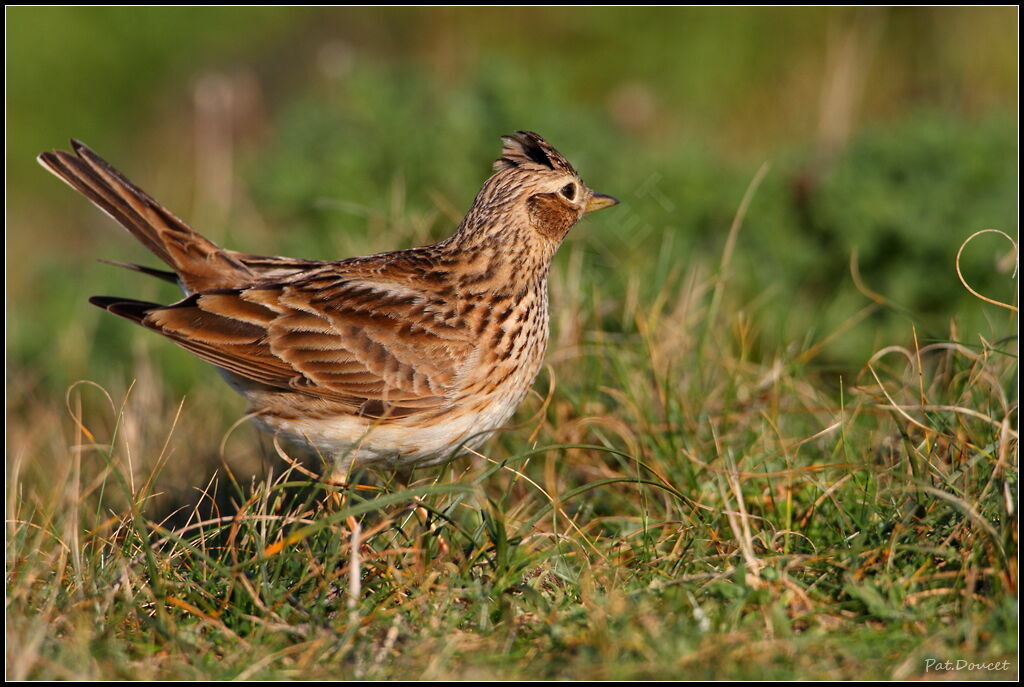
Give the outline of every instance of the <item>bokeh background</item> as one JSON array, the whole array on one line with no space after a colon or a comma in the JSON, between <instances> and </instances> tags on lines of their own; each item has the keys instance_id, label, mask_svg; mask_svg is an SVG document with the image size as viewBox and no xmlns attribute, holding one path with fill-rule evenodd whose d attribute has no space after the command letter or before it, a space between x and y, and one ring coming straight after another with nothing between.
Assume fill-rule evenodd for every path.
<instances>
[{"instance_id":1,"label":"bokeh background","mask_svg":"<svg viewBox=\"0 0 1024 687\"><path fill-rule=\"evenodd\" d=\"M450 234L488 173L502 134L518 129L537 130L559 147L593 187L621 198L624 205L581 223L559 255L555 273L574 277L556 298L581 314L574 327L629 334L638 308L648 307L690 277L715 270L740 199L761 165L771 165L748 210L729 266L729 308L747 316L752 355L767 360L826 341L812 365L842 371L858 368L879 346L933 340L994 341L1010 333L1004 312L968 295L955 273L955 256L965 238L983 228L1017 234L1017 10L1013 8L779 9L17 8L7 9L7 345L9 413L58 400L74 380L130 380L142 360L152 360L175 395L201 393L210 371L175 348L87 305L86 296L104 293L170 301L173 288L97 262L98 257L151 264L155 260L116 225L37 166L35 154L82 138L181 217L221 244L256 253L335 258L426 243ZM962 272L976 289L1000 301L1015 301L1014 253L1006 240L987 233L963 250Z\"/></svg>"}]
</instances>

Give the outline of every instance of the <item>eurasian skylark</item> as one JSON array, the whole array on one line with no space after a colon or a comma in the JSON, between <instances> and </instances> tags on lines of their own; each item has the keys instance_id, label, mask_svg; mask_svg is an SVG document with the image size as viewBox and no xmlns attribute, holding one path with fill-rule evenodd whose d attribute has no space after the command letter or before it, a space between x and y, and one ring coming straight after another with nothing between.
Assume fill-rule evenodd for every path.
<instances>
[{"instance_id":1,"label":"eurasian skylark","mask_svg":"<svg viewBox=\"0 0 1024 687\"><path fill-rule=\"evenodd\" d=\"M454 235L434 245L332 262L251 255L221 248L197 233L80 142L72 141L73 153L54 151L38 156L41 164L117 221L171 268L171 272L133 265L127 267L179 284L186 297L171 306L119 297L92 297L89 302L157 332L217 367L233 388L247 398L262 429L313 450L333 463L333 475L344 475L352 465L378 466L403 471L442 463L480 442L509 419L539 372L548 339L547 278L552 258L568 231L585 214L618 203L611 197L591 191L559 152L536 133L521 131L505 138L501 156Z\"/></svg>"}]
</instances>

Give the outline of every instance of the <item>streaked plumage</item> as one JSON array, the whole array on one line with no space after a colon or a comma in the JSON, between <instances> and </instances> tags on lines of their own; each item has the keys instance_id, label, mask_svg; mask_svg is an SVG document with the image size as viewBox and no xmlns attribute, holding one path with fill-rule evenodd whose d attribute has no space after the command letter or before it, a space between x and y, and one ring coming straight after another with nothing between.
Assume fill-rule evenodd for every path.
<instances>
[{"instance_id":1,"label":"streaked plumage","mask_svg":"<svg viewBox=\"0 0 1024 687\"><path fill-rule=\"evenodd\" d=\"M124 298L95 296L90 302L162 334L190 352L218 367L231 385L247 398L261 427L289 441L304 444L333 461L335 474L346 472L353 463L405 470L445 462L462 447L474 446L507 421L532 384L542 362L548 335L547 277L551 259L565 235L584 213L614 204L616 200L588 190L567 160L537 134L521 131L505 138L501 155L456 233L444 241L428 246L333 262L250 255L220 248L190 228L81 143L72 141L73 153L57 151L40 154L39 162L125 227L173 271L125 265L142 272L177 282L187 296L168 306Z\"/></svg>"}]
</instances>

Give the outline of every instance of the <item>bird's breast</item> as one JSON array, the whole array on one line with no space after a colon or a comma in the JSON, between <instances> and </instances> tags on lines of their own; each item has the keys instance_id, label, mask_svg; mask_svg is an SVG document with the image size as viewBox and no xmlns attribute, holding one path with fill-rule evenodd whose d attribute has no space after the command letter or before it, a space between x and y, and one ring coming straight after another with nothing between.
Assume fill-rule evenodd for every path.
<instances>
[{"instance_id":1,"label":"bird's breast","mask_svg":"<svg viewBox=\"0 0 1024 687\"><path fill-rule=\"evenodd\" d=\"M519 294L498 294L485 299L475 307L478 319L473 323L477 343L475 359L470 362L457 396L482 400L492 395L523 394L530 388L542 364L548 340L548 305L546 289L531 289Z\"/></svg>"}]
</instances>

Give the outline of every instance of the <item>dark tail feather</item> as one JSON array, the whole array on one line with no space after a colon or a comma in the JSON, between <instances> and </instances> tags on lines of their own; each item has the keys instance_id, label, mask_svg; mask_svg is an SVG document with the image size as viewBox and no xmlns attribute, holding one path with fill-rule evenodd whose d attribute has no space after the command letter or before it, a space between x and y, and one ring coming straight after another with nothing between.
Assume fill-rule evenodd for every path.
<instances>
[{"instance_id":1,"label":"dark tail feather","mask_svg":"<svg viewBox=\"0 0 1024 687\"><path fill-rule=\"evenodd\" d=\"M158 304L150 302L118 297L93 296L88 299L90 303L107 311L140 324L150 310L162 307Z\"/></svg>"},{"instance_id":2,"label":"dark tail feather","mask_svg":"<svg viewBox=\"0 0 1024 687\"><path fill-rule=\"evenodd\" d=\"M127 263L100 258L98 261L108 264L128 269L152 276L177 285L179 281L177 274L171 271L161 270L131 263Z\"/></svg>"}]
</instances>

